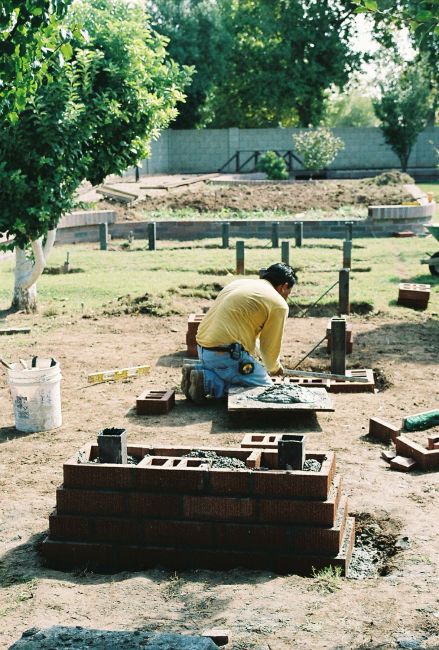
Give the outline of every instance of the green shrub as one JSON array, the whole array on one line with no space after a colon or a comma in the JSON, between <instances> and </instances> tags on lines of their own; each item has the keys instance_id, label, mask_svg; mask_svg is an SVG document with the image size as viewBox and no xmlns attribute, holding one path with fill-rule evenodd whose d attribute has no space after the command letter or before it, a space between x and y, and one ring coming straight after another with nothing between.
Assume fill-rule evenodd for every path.
<instances>
[{"instance_id":1,"label":"green shrub","mask_svg":"<svg viewBox=\"0 0 439 650\"><path fill-rule=\"evenodd\" d=\"M259 164L259 170L265 173L269 180L286 180L289 176L285 160L273 151L269 151L261 156Z\"/></svg>"},{"instance_id":2,"label":"green shrub","mask_svg":"<svg viewBox=\"0 0 439 650\"><path fill-rule=\"evenodd\" d=\"M333 135L329 129L322 127L308 130L300 134L293 136L296 150L299 155L302 159L304 167L312 172L317 172L328 166L335 158L339 150L344 149L344 144L342 140Z\"/></svg>"}]
</instances>

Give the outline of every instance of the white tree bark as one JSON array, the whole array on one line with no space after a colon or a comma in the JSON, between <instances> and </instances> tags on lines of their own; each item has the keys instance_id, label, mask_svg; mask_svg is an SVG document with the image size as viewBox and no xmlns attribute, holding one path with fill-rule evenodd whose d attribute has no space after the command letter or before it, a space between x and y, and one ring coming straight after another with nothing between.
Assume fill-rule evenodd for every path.
<instances>
[{"instance_id":1,"label":"white tree bark","mask_svg":"<svg viewBox=\"0 0 439 650\"><path fill-rule=\"evenodd\" d=\"M12 308L29 312L35 312L37 309L37 292L36 283L46 266L47 260L54 243L56 234L56 228L48 232L44 246L43 245L43 238L33 241L31 245L34 259L33 260L28 257L25 250L17 247L16 248L15 284L12 304Z\"/></svg>"}]
</instances>

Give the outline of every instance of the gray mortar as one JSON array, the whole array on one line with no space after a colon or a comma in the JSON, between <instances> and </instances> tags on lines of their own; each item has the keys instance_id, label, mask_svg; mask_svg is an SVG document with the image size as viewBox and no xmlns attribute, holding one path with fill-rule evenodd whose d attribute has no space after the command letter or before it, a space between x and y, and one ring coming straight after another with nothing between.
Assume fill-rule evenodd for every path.
<instances>
[{"instance_id":1,"label":"gray mortar","mask_svg":"<svg viewBox=\"0 0 439 650\"><path fill-rule=\"evenodd\" d=\"M216 644L208 637L180 635L176 634L154 634L137 631L113 631L86 629L78 626L74 628L59 626L54 626L47 629L32 628L25 631L20 639L10 646L9 650L60 650L66 648L105 650L112 648L119 648L125 650L217 650Z\"/></svg>"},{"instance_id":2,"label":"gray mortar","mask_svg":"<svg viewBox=\"0 0 439 650\"><path fill-rule=\"evenodd\" d=\"M246 469L246 464L242 461L236 458L224 456L220 456L213 451L207 450L193 450L184 456L185 457L206 459L212 469L213 468L242 469Z\"/></svg>"},{"instance_id":3,"label":"gray mortar","mask_svg":"<svg viewBox=\"0 0 439 650\"><path fill-rule=\"evenodd\" d=\"M303 471L316 472L320 472L321 470L322 464L318 461L315 459L306 459L304 463L302 469Z\"/></svg>"},{"instance_id":4,"label":"gray mortar","mask_svg":"<svg viewBox=\"0 0 439 650\"><path fill-rule=\"evenodd\" d=\"M275 384L256 396L248 396L248 399L263 402L267 402L283 404L300 403L312 403L316 402L316 395L311 391L308 388L295 385L291 385Z\"/></svg>"}]
</instances>

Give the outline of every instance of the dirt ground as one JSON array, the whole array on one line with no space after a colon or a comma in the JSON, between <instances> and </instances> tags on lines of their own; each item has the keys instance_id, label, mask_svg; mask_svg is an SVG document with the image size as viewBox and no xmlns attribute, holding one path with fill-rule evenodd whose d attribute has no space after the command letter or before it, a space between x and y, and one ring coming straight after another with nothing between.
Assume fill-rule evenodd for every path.
<instances>
[{"instance_id":1,"label":"dirt ground","mask_svg":"<svg viewBox=\"0 0 439 650\"><path fill-rule=\"evenodd\" d=\"M376 315L352 316L354 349L347 366L375 368L385 389L374 393L333 395L335 411L282 422L232 423L223 404L196 407L177 392L176 408L164 416L139 417L134 413L135 399L146 387L179 387L188 314L209 305L205 299L187 299L187 314L160 318L147 315L103 316L93 319L12 315L7 324L32 327L30 335L1 336L1 355L13 362L33 355L57 357L62 369L63 427L45 433L23 434L15 431L10 397L4 375L0 375L0 513L0 541L3 551L0 567L0 648L8 648L27 628L61 625L100 629L162 631L197 633L209 627L228 628L233 650L340 649L439 648L439 553L438 532L439 472L414 471L408 474L391 471L379 455L386 446L368 437L368 417L376 415L398 424L403 416L438 407L439 372L437 362L439 335L437 318L420 312L413 321ZM306 432L308 450L335 451L352 515L369 524L389 545L390 556L382 575L362 580L317 577L279 576L266 571L172 571L157 569L136 573L96 574L89 571L61 572L45 568L36 550L48 527L48 517L55 504L55 491L62 481L62 464L84 444L95 440L101 428L126 426L129 443L165 443L201 446L237 446L246 432ZM323 337L327 322L327 318L288 319L283 356L292 366ZM151 376L87 387L87 375L93 371L150 363ZM328 367L328 358L323 349L315 354L307 367Z\"/></svg>"},{"instance_id":2,"label":"dirt ground","mask_svg":"<svg viewBox=\"0 0 439 650\"><path fill-rule=\"evenodd\" d=\"M202 213L221 210L238 211L266 210L293 213L298 213L312 209L331 211L343 206L393 205L414 199L402 183L379 184L382 174L378 179L310 181L297 181L293 183L274 183L266 184L238 182L237 178L229 185L214 182L208 183L202 182L180 187L171 187L167 189L156 189L170 184L183 181L185 177L144 177L139 183L114 181L107 184L139 196L139 200L130 207L126 208L115 202L108 203L98 194L87 187L83 188L80 197L83 201L100 200L99 209L116 209L119 220L141 220L145 211L168 209L176 210L189 209ZM389 173L391 181L400 180L410 183L410 178L397 172ZM241 175L242 182L246 180L245 175Z\"/></svg>"}]
</instances>

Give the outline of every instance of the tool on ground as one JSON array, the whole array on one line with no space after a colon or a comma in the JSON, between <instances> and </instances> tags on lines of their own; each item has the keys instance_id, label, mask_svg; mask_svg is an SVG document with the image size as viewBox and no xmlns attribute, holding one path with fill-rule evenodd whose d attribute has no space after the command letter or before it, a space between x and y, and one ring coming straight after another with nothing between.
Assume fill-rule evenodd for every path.
<instances>
[{"instance_id":1,"label":"tool on ground","mask_svg":"<svg viewBox=\"0 0 439 650\"><path fill-rule=\"evenodd\" d=\"M108 381L115 381L127 379L131 377L146 375L150 372L150 366L146 365L131 367L119 369L113 369L90 374L88 377L88 383L91 384L102 383Z\"/></svg>"},{"instance_id":2,"label":"tool on ground","mask_svg":"<svg viewBox=\"0 0 439 650\"><path fill-rule=\"evenodd\" d=\"M357 382L364 383L369 381L366 377L362 377L330 373L319 372L303 371L284 369L284 375L294 377L298 376L301 377L312 377L328 379L336 379L353 382Z\"/></svg>"}]
</instances>

